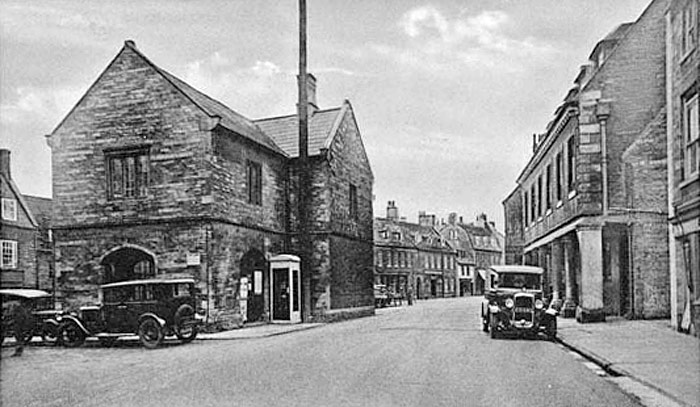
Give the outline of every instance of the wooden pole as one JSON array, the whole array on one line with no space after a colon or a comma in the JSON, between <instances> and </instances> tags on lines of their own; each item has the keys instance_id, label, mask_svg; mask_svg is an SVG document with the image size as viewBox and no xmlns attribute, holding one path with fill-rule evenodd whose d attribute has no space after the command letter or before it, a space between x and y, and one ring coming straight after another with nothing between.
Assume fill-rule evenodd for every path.
<instances>
[{"instance_id":1,"label":"wooden pole","mask_svg":"<svg viewBox=\"0 0 700 407\"><path fill-rule=\"evenodd\" d=\"M298 223L300 264L302 285L302 320L307 323L310 319L311 313L311 271L309 265L309 252L310 240L308 226L308 206L309 180L308 157L308 106L307 83L306 36L306 0L299 0L299 65L298 88L299 153L298 164L299 173L298 188Z\"/></svg>"}]
</instances>

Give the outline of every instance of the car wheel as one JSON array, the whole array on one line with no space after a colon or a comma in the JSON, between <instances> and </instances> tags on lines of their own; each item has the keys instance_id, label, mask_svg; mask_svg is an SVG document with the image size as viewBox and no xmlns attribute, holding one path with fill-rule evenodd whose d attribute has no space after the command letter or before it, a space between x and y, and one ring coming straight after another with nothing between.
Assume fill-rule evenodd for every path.
<instances>
[{"instance_id":1,"label":"car wheel","mask_svg":"<svg viewBox=\"0 0 700 407\"><path fill-rule=\"evenodd\" d=\"M59 327L56 325L48 323L44 323L42 326L41 337L43 343L48 344L55 344L58 342L59 334Z\"/></svg>"},{"instance_id":2,"label":"car wheel","mask_svg":"<svg viewBox=\"0 0 700 407\"><path fill-rule=\"evenodd\" d=\"M557 335L557 324L556 317L553 317L549 322L546 331L547 336L552 340L555 340Z\"/></svg>"},{"instance_id":3,"label":"car wheel","mask_svg":"<svg viewBox=\"0 0 700 407\"><path fill-rule=\"evenodd\" d=\"M493 339L498 339L500 336L500 332L498 331L497 324L497 320L495 315L490 315L490 321L489 325L490 337Z\"/></svg>"},{"instance_id":4,"label":"car wheel","mask_svg":"<svg viewBox=\"0 0 700 407\"><path fill-rule=\"evenodd\" d=\"M164 336L164 332L161 326L155 319L151 318L146 318L140 323L138 331L140 341L145 348L152 349L157 348L163 340Z\"/></svg>"},{"instance_id":5,"label":"car wheel","mask_svg":"<svg viewBox=\"0 0 700 407\"><path fill-rule=\"evenodd\" d=\"M175 324L174 331L178 339L185 343L190 342L195 339L198 332L197 327L191 324L184 324L185 322L194 320L195 316L195 311L193 307L187 304L182 304L175 313L174 322Z\"/></svg>"},{"instance_id":6,"label":"car wheel","mask_svg":"<svg viewBox=\"0 0 700 407\"><path fill-rule=\"evenodd\" d=\"M32 339L34 335L34 334L33 330L29 329L30 330L16 330L15 333L15 338L18 343L28 344Z\"/></svg>"},{"instance_id":7,"label":"car wheel","mask_svg":"<svg viewBox=\"0 0 700 407\"><path fill-rule=\"evenodd\" d=\"M78 324L72 321L67 322L62 324L59 328L58 338L58 342L64 346L71 348L80 346L84 343L85 339L85 334L82 330L78 325Z\"/></svg>"},{"instance_id":8,"label":"car wheel","mask_svg":"<svg viewBox=\"0 0 700 407\"><path fill-rule=\"evenodd\" d=\"M488 315L486 318L482 317L481 319L482 327L482 331L485 332L489 332L489 322Z\"/></svg>"}]
</instances>

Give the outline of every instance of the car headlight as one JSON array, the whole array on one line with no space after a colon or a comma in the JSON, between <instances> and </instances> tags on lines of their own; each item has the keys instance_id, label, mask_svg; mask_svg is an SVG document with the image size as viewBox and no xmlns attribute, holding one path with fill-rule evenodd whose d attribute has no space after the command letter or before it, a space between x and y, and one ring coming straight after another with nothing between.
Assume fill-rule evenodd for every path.
<instances>
[{"instance_id":1,"label":"car headlight","mask_svg":"<svg viewBox=\"0 0 700 407\"><path fill-rule=\"evenodd\" d=\"M512 298L509 298L505 300L505 306L508 308L513 308L514 304L514 302Z\"/></svg>"},{"instance_id":2,"label":"car headlight","mask_svg":"<svg viewBox=\"0 0 700 407\"><path fill-rule=\"evenodd\" d=\"M535 308L539 310L543 308L544 306L544 304L542 300L541 299L537 299L535 302Z\"/></svg>"}]
</instances>

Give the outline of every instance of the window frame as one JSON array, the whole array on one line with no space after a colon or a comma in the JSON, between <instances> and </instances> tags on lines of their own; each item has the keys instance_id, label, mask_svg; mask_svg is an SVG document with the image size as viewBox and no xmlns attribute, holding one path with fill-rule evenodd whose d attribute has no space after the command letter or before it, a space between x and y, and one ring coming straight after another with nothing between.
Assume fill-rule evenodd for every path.
<instances>
[{"instance_id":1,"label":"window frame","mask_svg":"<svg viewBox=\"0 0 700 407\"><path fill-rule=\"evenodd\" d=\"M13 221L17 221L18 217L17 204L17 200L13 198L4 198L4 196L1 200L1 204L2 220ZM12 207L11 211L6 210L8 207Z\"/></svg>"},{"instance_id":2,"label":"window frame","mask_svg":"<svg viewBox=\"0 0 700 407\"><path fill-rule=\"evenodd\" d=\"M349 185L349 214L350 218L354 220L358 220L359 215L358 208L358 203L357 186L351 183Z\"/></svg>"},{"instance_id":3,"label":"window frame","mask_svg":"<svg viewBox=\"0 0 700 407\"><path fill-rule=\"evenodd\" d=\"M682 179L689 179L700 175L700 98L697 92L694 94L684 97L682 103ZM695 126L693 129L693 114L689 111L694 108L695 120ZM694 134L690 133L694 131Z\"/></svg>"},{"instance_id":4,"label":"window frame","mask_svg":"<svg viewBox=\"0 0 700 407\"><path fill-rule=\"evenodd\" d=\"M247 174L246 182L248 203L257 206L262 206L263 198L263 174L262 163L248 159L246 162L246 176Z\"/></svg>"},{"instance_id":5,"label":"window frame","mask_svg":"<svg viewBox=\"0 0 700 407\"><path fill-rule=\"evenodd\" d=\"M576 153L575 138L573 135L566 141L567 149L567 190L570 194L576 191Z\"/></svg>"},{"instance_id":6,"label":"window frame","mask_svg":"<svg viewBox=\"0 0 700 407\"><path fill-rule=\"evenodd\" d=\"M687 5L683 9L681 13L681 30L682 28L681 37L681 42L680 46L681 52L681 60L683 60L694 51L697 45L697 12L695 9L695 1L689 1Z\"/></svg>"},{"instance_id":7,"label":"window frame","mask_svg":"<svg viewBox=\"0 0 700 407\"><path fill-rule=\"evenodd\" d=\"M150 183L150 149L147 147L131 147L120 149L109 149L104 151L107 201L117 201L135 199L141 199L147 197ZM133 179L130 180L128 160L133 158ZM119 183L119 193L117 193L115 187ZM117 163L119 163L119 168L117 171ZM130 181L134 185L129 185Z\"/></svg>"},{"instance_id":8,"label":"window frame","mask_svg":"<svg viewBox=\"0 0 700 407\"><path fill-rule=\"evenodd\" d=\"M13 240L5 239L0 240L0 268L7 269L18 269L18 259L19 255L18 250L18 242ZM10 262L8 263L5 262L5 253L6 247L9 247L10 257Z\"/></svg>"}]
</instances>

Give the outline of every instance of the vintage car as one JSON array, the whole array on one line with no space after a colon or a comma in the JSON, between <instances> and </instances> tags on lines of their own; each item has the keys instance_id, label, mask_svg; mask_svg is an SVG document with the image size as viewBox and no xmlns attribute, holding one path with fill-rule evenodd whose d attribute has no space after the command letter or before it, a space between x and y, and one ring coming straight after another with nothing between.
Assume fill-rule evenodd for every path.
<instances>
[{"instance_id":1,"label":"vintage car","mask_svg":"<svg viewBox=\"0 0 700 407\"><path fill-rule=\"evenodd\" d=\"M60 321L59 340L64 346L75 347L83 344L87 336L96 336L104 346L110 346L121 336L137 335L143 346L150 349L158 347L166 336L174 335L184 343L192 341L196 337L202 318L196 311L195 283L193 279L152 279L124 281L102 285L100 291L101 305L81 307L79 313L63 316Z\"/></svg>"},{"instance_id":2,"label":"vintage car","mask_svg":"<svg viewBox=\"0 0 700 407\"><path fill-rule=\"evenodd\" d=\"M2 305L2 322L0 336L0 344L4 341L5 337L15 337L17 341L29 342L32 337L39 335L44 342L54 343L57 337L58 325L57 317L63 312L55 309L52 295L42 290L32 289L0 289L0 301ZM26 320L26 326L24 330L17 329L15 321L20 312Z\"/></svg>"},{"instance_id":3,"label":"vintage car","mask_svg":"<svg viewBox=\"0 0 700 407\"><path fill-rule=\"evenodd\" d=\"M504 334L510 333L519 334L536 334L542 332L552 339L556 337L558 309L543 296L542 283L543 269L538 267L515 265L499 265L491 267L491 272L497 275L495 286L485 293L481 309L481 318L483 330L490 333L492 338L497 338Z\"/></svg>"}]
</instances>

